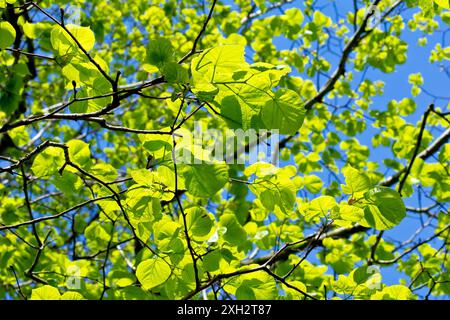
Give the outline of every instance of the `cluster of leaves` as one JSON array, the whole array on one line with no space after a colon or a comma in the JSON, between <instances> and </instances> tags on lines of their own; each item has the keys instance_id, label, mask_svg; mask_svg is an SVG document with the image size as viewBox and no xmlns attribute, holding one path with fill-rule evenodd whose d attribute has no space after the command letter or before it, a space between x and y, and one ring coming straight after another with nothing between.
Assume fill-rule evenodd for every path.
<instances>
[{"instance_id":1,"label":"cluster of leaves","mask_svg":"<svg viewBox=\"0 0 450 320\"><path fill-rule=\"evenodd\" d=\"M403 80L411 85L411 97L384 97L383 74L392 73L408 61L409 42L405 29L420 35L419 46L433 40L427 67L449 71L450 47L431 36L450 23L447 1L393 1L389 0L355 1L352 12L337 12L341 4L331 0L318 1L336 6L336 16L314 1L222 1L171 0L139 1L73 1L70 5L82 8L79 22L70 23L65 1L0 1L0 297L7 299L302 299L408 299L450 295L447 252L449 247L450 156L448 98L434 95L424 88L425 80L419 69ZM195 120L212 129L277 130L282 135L277 147L282 159L280 166L261 161L248 165L208 159L207 144L189 148ZM393 266L406 277L389 286L375 266ZM420 225L397 241L384 231L411 225L419 217ZM369 26L371 4L381 13L375 26ZM426 108L414 100L424 96L433 104ZM249 147L237 150L236 158L249 151ZM370 157L383 152L382 162ZM192 161L180 160L180 151ZM259 136L260 145L268 138Z\"/></svg>"},{"instance_id":2,"label":"cluster of leaves","mask_svg":"<svg viewBox=\"0 0 450 320\"><path fill-rule=\"evenodd\" d=\"M420 7L423 11L426 16L430 17L434 14L437 7L445 8L446 9L450 9L450 2L447 0L418 0L418 3Z\"/></svg>"}]
</instances>

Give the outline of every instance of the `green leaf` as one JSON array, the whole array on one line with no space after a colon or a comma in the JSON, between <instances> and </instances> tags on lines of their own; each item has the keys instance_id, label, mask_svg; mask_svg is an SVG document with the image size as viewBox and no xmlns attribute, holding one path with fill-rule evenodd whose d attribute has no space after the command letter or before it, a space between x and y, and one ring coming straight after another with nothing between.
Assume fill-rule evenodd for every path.
<instances>
[{"instance_id":1,"label":"green leaf","mask_svg":"<svg viewBox=\"0 0 450 320\"><path fill-rule=\"evenodd\" d=\"M287 179L278 179L270 179L258 180L258 182L250 187L253 193L255 193L261 201L265 208L270 211L275 211L280 210L287 215L292 209L295 203L295 195L296 189L294 185L291 180Z\"/></svg>"},{"instance_id":2,"label":"green leaf","mask_svg":"<svg viewBox=\"0 0 450 320\"><path fill-rule=\"evenodd\" d=\"M309 175L304 177L303 183L308 191L314 194L316 194L320 192L322 190L323 186L323 182L318 176L314 175Z\"/></svg>"},{"instance_id":3,"label":"green leaf","mask_svg":"<svg viewBox=\"0 0 450 320\"><path fill-rule=\"evenodd\" d=\"M81 294L77 292L71 291L67 291L69 292L65 292L61 297L60 300L85 300L84 296Z\"/></svg>"},{"instance_id":4,"label":"green leaf","mask_svg":"<svg viewBox=\"0 0 450 320\"><path fill-rule=\"evenodd\" d=\"M443 8L448 9L450 9L450 0L434 0L435 4L436 3Z\"/></svg>"},{"instance_id":5,"label":"green leaf","mask_svg":"<svg viewBox=\"0 0 450 320\"><path fill-rule=\"evenodd\" d=\"M14 28L9 22L5 21L0 21L0 49L2 50L9 47L14 43L16 36L16 32Z\"/></svg>"},{"instance_id":6,"label":"green leaf","mask_svg":"<svg viewBox=\"0 0 450 320\"><path fill-rule=\"evenodd\" d=\"M274 278L262 271L257 271L259 272L254 272L237 277L234 281L229 284L224 285L224 290L229 292L235 295L237 299L248 300L246 299L261 300L267 300L274 299L278 297L278 289L275 282Z\"/></svg>"},{"instance_id":7,"label":"green leaf","mask_svg":"<svg viewBox=\"0 0 450 320\"><path fill-rule=\"evenodd\" d=\"M353 270L350 274L351 277L355 283L359 285L363 285L369 289L372 288L374 289L381 285L381 283L382 277L380 271L375 268L368 266L362 266Z\"/></svg>"},{"instance_id":8,"label":"green leaf","mask_svg":"<svg viewBox=\"0 0 450 320\"><path fill-rule=\"evenodd\" d=\"M315 214L319 214L323 216L327 216L328 213L337 205L336 201L333 197L329 196L322 196L312 200L310 204L309 211L311 211L315 213Z\"/></svg>"},{"instance_id":9,"label":"green leaf","mask_svg":"<svg viewBox=\"0 0 450 320\"><path fill-rule=\"evenodd\" d=\"M414 295L408 287L401 285L393 285L391 286L385 287L381 292L377 292L370 297L371 300L411 300L416 299Z\"/></svg>"},{"instance_id":10,"label":"green leaf","mask_svg":"<svg viewBox=\"0 0 450 320\"><path fill-rule=\"evenodd\" d=\"M129 187L128 196L136 199L145 197L156 198L167 201L172 199L175 188L174 172L166 167L159 167L155 173L145 169L140 169L131 171L131 177L139 184ZM182 183L180 183L178 187L182 188Z\"/></svg>"},{"instance_id":11,"label":"green leaf","mask_svg":"<svg viewBox=\"0 0 450 320\"><path fill-rule=\"evenodd\" d=\"M244 46L240 45L222 45L224 46L219 46L205 50L202 54L192 60L191 69L193 80L193 86L197 92L198 90L198 86L202 86L206 83L214 83L215 78L220 77L224 74L228 75L236 70L245 66L246 64L244 57Z\"/></svg>"},{"instance_id":12,"label":"green leaf","mask_svg":"<svg viewBox=\"0 0 450 320\"><path fill-rule=\"evenodd\" d=\"M22 25L24 33L28 38L32 39L36 39L42 35L50 26L50 24L48 23L39 22L37 23L32 23L26 22Z\"/></svg>"},{"instance_id":13,"label":"green leaf","mask_svg":"<svg viewBox=\"0 0 450 320\"><path fill-rule=\"evenodd\" d=\"M354 206L345 204L341 204L339 207L339 218L343 220L353 222L358 222L362 220L364 215L364 210L361 208Z\"/></svg>"},{"instance_id":14,"label":"green leaf","mask_svg":"<svg viewBox=\"0 0 450 320\"><path fill-rule=\"evenodd\" d=\"M192 82L192 91L200 97L212 101L213 97L219 92L219 88L214 84L216 78L230 78L233 72L247 66L244 57L244 45L224 45L205 50L202 54L192 60L191 66Z\"/></svg>"},{"instance_id":15,"label":"green leaf","mask_svg":"<svg viewBox=\"0 0 450 320\"><path fill-rule=\"evenodd\" d=\"M58 26L54 26L51 32L51 43L53 47L59 55L63 56L64 55L77 53L80 50L77 44L72 38L62 27ZM74 36L83 48L87 51L89 51L93 49L95 42L95 36L92 30L88 27L83 27L71 24L66 25L66 27L69 32Z\"/></svg>"},{"instance_id":16,"label":"green leaf","mask_svg":"<svg viewBox=\"0 0 450 320\"><path fill-rule=\"evenodd\" d=\"M16 146L23 146L30 141L30 138L29 133L26 129L25 127L19 127L9 131L9 134L11 138Z\"/></svg>"},{"instance_id":17,"label":"green leaf","mask_svg":"<svg viewBox=\"0 0 450 320\"><path fill-rule=\"evenodd\" d=\"M0 111L4 111L7 115L11 115L15 111L16 111L19 106L21 99L21 92L23 85L23 77L17 74L4 81L6 81L5 87L0 90Z\"/></svg>"},{"instance_id":18,"label":"green leaf","mask_svg":"<svg viewBox=\"0 0 450 320\"><path fill-rule=\"evenodd\" d=\"M162 284L167 281L171 274L171 269L169 265L165 261L158 257L154 258L148 259L141 262L137 267L136 272L136 276L143 288L148 290L158 286Z\"/></svg>"},{"instance_id":19,"label":"green leaf","mask_svg":"<svg viewBox=\"0 0 450 320\"><path fill-rule=\"evenodd\" d=\"M352 195L358 192L364 192L368 190L372 185L368 176L364 173L350 166L346 166L342 171L345 178L346 185L341 187L346 194L350 194Z\"/></svg>"},{"instance_id":20,"label":"green leaf","mask_svg":"<svg viewBox=\"0 0 450 320\"><path fill-rule=\"evenodd\" d=\"M150 186L153 184L154 180L154 174L148 170L144 169L139 169L137 170L132 170L130 174L134 181L139 184Z\"/></svg>"},{"instance_id":21,"label":"green leaf","mask_svg":"<svg viewBox=\"0 0 450 320\"><path fill-rule=\"evenodd\" d=\"M89 147L89 145L83 141L79 140L72 140L67 143L67 145L69 148L69 155L71 160L82 167L90 167L91 163L91 155Z\"/></svg>"},{"instance_id":22,"label":"green leaf","mask_svg":"<svg viewBox=\"0 0 450 320\"><path fill-rule=\"evenodd\" d=\"M103 223L99 221L95 221L92 223L85 229L84 234L86 238L87 239L93 241L100 241L103 243L108 243L111 237L110 233L111 229L111 225Z\"/></svg>"},{"instance_id":23,"label":"green leaf","mask_svg":"<svg viewBox=\"0 0 450 320\"><path fill-rule=\"evenodd\" d=\"M222 258L221 251L217 250L207 254L207 255L203 257L203 266L206 271L212 272L218 270L220 266L220 261Z\"/></svg>"},{"instance_id":24,"label":"green leaf","mask_svg":"<svg viewBox=\"0 0 450 320\"><path fill-rule=\"evenodd\" d=\"M432 17L434 13L434 1L437 1L435 0L419 0L419 5L422 10L425 17Z\"/></svg>"},{"instance_id":25,"label":"green leaf","mask_svg":"<svg viewBox=\"0 0 450 320\"><path fill-rule=\"evenodd\" d=\"M127 271L119 270L114 270L108 274L108 281L110 284L110 286L126 287L132 285L136 282L136 280L135 276L131 273Z\"/></svg>"},{"instance_id":26,"label":"green leaf","mask_svg":"<svg viewBox=\"0 0 450 320\"><path fill-rule=\"evenodd\" d=\"M90 173L103 180L106 182L111 182L117 179L118 175L117 171L112 165L105 163L97 163L90 169Z\"/></svg>"},{"instance_id":27,"label":"green leaf","mask_svg":"<svg viewBox=\"0 0 450 320\"><path fill-rule=\"evenodd\" d=\"M220 89L213 103L215 106L220 108L221 114L232 128L236 128L241 127L245 130L252 128L266 128L261 118L261 111L276 98L272 90L279 82L282 76L288 73L291 69L283 67L279 68L272 65L264 64L260 63L245 67L230 74L215 75L214 84ZM286 109L285 102L282 107ZM265 121L270 121L267 117ZM272 110L270 106L268 110Z\"/></svg>"},{"instance_id":28,"label":"green leaf","mask_svg":"<svg viewBox=\"0 0 450 320\"><path fill-rule=\"evenodd\" d=\"M202 98L208 100L220 109L220 113L232 128L237 128L241 127L245 129L263 127L260 117L261 108L274 99L280 99L276 107L268 106L268 113L265 118L269 125L275 124L269 118L270 114L278 113L279 110L285 111L289 110L288 118L289 122L283 126L282 131L293 130L301 125L302 118L295 113L294 117L292 110L297 108L290 105L296 98L293 93L288 94L282 93L275 98L272 89L277 86L280 80L290 69L282 66L278 67L264 63L258 63L250 65L244 61L244 45L224 45L205 50L199 57L192 60L191 71L193 79L193 87L192 91Z\"/></svg>"},{"instance_id":29,"label":"green leaf","mask_svg":"<svg viewBox=\"0 0 450 320\"><path fill-rule=\"evenodd\" d=\"M174 57L173 56L174 52L173 47L169 39L163 38L155 38L157 39L150 40L149 44L147 48L147 61L151 64L159 68L163 67L166 63L174 61Z\"/></svg>"},{"instance_id":30,"label":"green leaf","mask_svg":"<svg viewBox=\"0 0 450 320\"><path fill-rule=\"evenodd\" d=\"M353 279L344 275L339 275L337 280L333 281L332 283L332 287L334 291L340 294L353 294L354 291L357 284Z\"/></svg>"},{"instance_id":31,"label":"green leaf","mask_svg":"<svg viewBox=\"0 0 450 320\"><path fill-rule=\"evenodd\" d=\"M172 149L172 137L169 135L155 134L150 135L140 135L139 138L145 148L151 153L158 159L164 156L164 151L170 152ZM157 154L156 151L160 151Z\"/></svg>"},{"instance_id":32,"label":"green leaf","mask_svg":"<svg viewBox=\"0 0 450 320\"><path fill-rule=\"evenodd\" d=\"M83 187L83 182L81 178L80 178L75 174L67 170L64 170L64 171L61 175L57 174L53 175L51 181L55 186L57 188L63 192L67 195L72 195L74 191L78 190Z\"/></svg>"},{"instance_id":33,"label":"green leaf","mask_svg":"<svg viewBox=\"0 0 450 320\"><path fill-rule=\"evenodd\" d=\"M188 192L197 197L213 197L219 190L223 188L228 181L228 170L226 164L195 164L193 165L187 166L186 170L184 174L185 180L185 184L187 188Z\"/></svg>"},{"instance_id":34,"label":"green leaf","mask_svg":"<svg viewBox=\"0 0 450 320\"><path fill-rule=\"evenodd\" d=\"M226 228L226 232L223 236L223 239L233 245L238 245L242 243L246 240L247 236L245 231L237 220L234 214L223 214L220 219L220 225Z\"/></svg>"},{"instance_id":35,"label":"green leaf","mask_svg":"<svg viewBox=\"0 0 450 320\"><path fill-rule=\"evenodd\" d=\"M266 103L272 99L273 95L271 89L277 85L281 77L289 72L289 68L277 68L270 64L258 63L251 66L244 61L244 45L223 45L206 50L198 57L192 60L191 71L193 79L193 90L198 96L210 101L220 109L221 114L231 127L247 129L253 127L260 127L262 123L259 119L259 113Z\"/></svg>"},{"instance_id":36,"label":"green leaf","mask_svg":"<svg viewBox=\"0 0 450 320\"><path fill-rule=\"evenodd\" d=\"M119 290L120 295L120 299L127 300L148 300L152 298L152 295L142 289L142 288L134 286L129 286Z\"/></svg>"},{"instance_id":37,"label":"green leaf","mask_svg":"<svg viewBox=\"0 0 450 320\"><path fill-rule=\"evenodd\" d=\"M298 291L294 289L283 284L282 283L282 287L285 292L288 299L293 300L300 300L304 299L304 295ZM300 290L304 292L307 292L307 288L305 284L299 281L295 280L293 281L289 281L289 284Z\"/></svg>"},{"instance_id":38,"label":"green leaf","mask_svg":"<svg viewBox=\"0 0 450 320\"><path fill-rule=\"evenodd\" d=\"M189 234L190 233L195 237L199 238L207 236L210 232L214 224L214 221L209 214L206 209L199 207L189 208L185 210L186 218L186 223Z\"/></svg>"},{"instance_id":39,"label":"green leaf","mask_svg":"<svg viewBox=\"0 0 450 320\"><path fill-rule=\"evenodd\" d=\"M406 209L402 199L397 191L390 189L390 188L378 186L368 191L364 196L368 204L364 208L364 218L360 222L363 226L370 227L380 230L390 229L400 223L406 215Z\"/></svg>"},{"instance_id":40,"label":"green leaf","mask_svg":"<svg viewBox=\"0 0 450 320\"><path fill-rule=\"evenodd\" d=\"M244 280L243 282L236 291L235 295L237 300L256 300L256 297L254 291L252 290L252 286L257 286L261 284L263 284L257 280L252 281L250 280Z\"/></svg>"},{"instance_id":41,"label":"green leaf","mask_svg":"<svg viewBox=\"0 0 450 320\"><path fill-rule=\"evenodd\" d=\"M32 292L30 300L60 300L61 296L57 288L47 285L43 286L32 290Z\"/></svg>"},{"instance_id":42,"label":"green leaf","mask_svg":"<svg viewBox=\"0 0 450 320\"><path fill-rule=\"evenodd\" d=\"M441 150L438 157L439 162L443 163L447 163L450 162L450 144L445 144L443 148Z\"/></svg>"},{"instance_id":43,"label":"green leaf","mask_svg":"<svg viewBox=\"0 0 450 320\"><path fill-rule=\"evenodd\" d=\"M188 70L186 69L181 65L175 62L166 62L161 69L162 74L163 74L166 81L170 83L187 83L189 78Z\"/></svg>"},{"instance_id":44,"label":"green leaf","mask_svg":"<svg viewBox=\"0 0 450 320\"><path fill-rule=\"evenodd\" d=\"M17 282L26 298L52 299L122 299L215 299L213 289L197 290L192 248L201 286L213 279L222 279L218 298L247 299L308 299L300 291L306 291L319 300L399 299L413 297L405 286L415 280L410 290L421 298L428 294L430 299L450 296L450 285L445 258L450 194L450 143L446 143L448 110L445 91L433 86L432 71L444 71L450 59L450 47L441 37L450 23L448 0L405 0L401 10L389 10L397 0L377 1L384 23L372 16L347 57L345 73L335 80L340 45L348 44L356 26L362 26L370 0L358 1L358 9L347 13L345 1L299 1L275 11L270 8L286 0L219 1L207 26L203 25L213 1L192 1L78 1L72 9L59 1L39 1L58 22L33 7L25 18L27 0L0 0L0 295L0 299L20 299ZM394 187L375 187L402 173L418 141L426 100L435 100L435 113L430 113L419 149L428 156L415 159L402 194L411 214L406 217L405 205ZM367 262L375 242L379 240L375 256L380 261L395 261L382 274ZM231 155L237 150L245 164L215 161L223 154ZM33 229L24 191L21 165L28 178L27 191L35 224ZM32 231L37 232L45 247L38 260L32 246L38 246ZM43 282L30 281L27 272L35 259L35 273ZM59 24L58 6L64 7L64 21L74 37ZM278 164L261 163L275 152L282 155ZM45 140L68 148L39 148ZM407 80L406 96L393 87ZM253 7L260 16L250 21L246 15ZM299 265L283 284L277 280ZM429 218L423 231L417 217ZM270 271L260 266L272 256ZM318 100L310 111L305 110L306 102ZM320 232L320 243L306 240ZM118 81L112 84L99 68ZM365 73L371 66L382 72ZM378 230L394 229L377 237ZM435 234L435 241L422 242ZM328 230L321 226L333 222Z\"/></svg>"},{"instance_id":45,"label":"green leaf","mask_svg":"<svg viewBox=\"0 0 450 320\"><path fill-rule=\"evenodd\" d=\"M179 229L181 229L181 225L178 223L166 218L166 219L163 218L162 220L155 223L154 232L155 239L160 240L169 239L171 238L178 233Z\"/></svg>"},{"instance_id":46,"label":"green leaf","mask_svg":"<svg viewBox=\"0 0 450 320\"><path fill-rule=\"evenodd\" d=\"M63 165L65 163L64 152L61 148L53 147L48 147L42 152L37 155L33 162L32 169L33 172L37 177L44 178L48 177L58 172L58 171Z\"/></svg>"},{"instance_id":47,"label":"green leaf","mask_svg":"<svg viewBox=\"0 0 450 320\"><path fill-rule=\"evenodd\" d=\"M255 180L250 186L250 190L258 197L265 208L270 211L277 213L289 214L294 206L296 198L297 187L290 178L296 173L295 167L290 166L280 169L276 168L272 165L267 166L261 163L257 163L249 167L245 172L249 174L255 173L257 176L261 175L261 178Z\"/></svg>"},{"instance_id":48,"label":"green leaf","mask_svg":"<svg viewBox=\"0 0 450 320\"><path fill-rule=\"evenodd\" d=\"M262 109L261 113L262 121L268 129L278 129L280 134L285 134L290 135L296 133L300 128L304 119L306 111L303 107L302 101L297 93L291 90L285 89L279 89L271 101L270 99Z\"/></svg>"}]
</instances>

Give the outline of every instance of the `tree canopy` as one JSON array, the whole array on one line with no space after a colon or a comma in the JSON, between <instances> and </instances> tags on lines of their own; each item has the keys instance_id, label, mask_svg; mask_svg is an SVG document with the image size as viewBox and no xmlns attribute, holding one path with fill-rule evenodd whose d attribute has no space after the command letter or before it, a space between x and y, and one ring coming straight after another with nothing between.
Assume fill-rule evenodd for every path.
<instances>
[{"instance_id":1,"label":"tree canopy","mask_svg":"<svg viewBox=\"0 0 450 320\"><path fill-rule=\"evenodd\" d=\"M0 0L0 299L281 299L290 300L363 299L422 299L450 297L449 248L450 138L450 48L449 44L450 6L449 0L233 0L108 0L43 1ZM248 161L248 156L260 146L271 150ZM254 133L256 138L239 140L239 134ZM232 134L222 142L223 132ZM198 132L208 133L199 140Z\"/></svg>"}]
</instances>

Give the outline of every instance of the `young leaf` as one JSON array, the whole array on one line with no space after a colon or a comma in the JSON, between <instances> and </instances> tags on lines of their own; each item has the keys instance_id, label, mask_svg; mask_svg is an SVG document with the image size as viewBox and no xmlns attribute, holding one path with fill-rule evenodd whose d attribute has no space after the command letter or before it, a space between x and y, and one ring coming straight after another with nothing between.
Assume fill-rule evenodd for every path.
<instances>
[{"instance_id":1,"label":"young leaf","mask_svg":"<svg viewBox=\"0 0 450 320\"><path fill-rule=\"evenodd\" d=\"M434 0L435 4L436 3L443 8L448 9L450 9L450 0Z\"/></svg>"},{"instance_id":2,"label":"young leaf","mask_svg":"<svg viewBox=\"0 0 450 320\"><path fill-rule=\"evenodd\" d=\"M386 287L382 289L382 291L374 293L370 298L372 300L414 300L415 298L414 294L413 294L409 288L402 285L394 285Z\"/></svg>"},{"instance_id":3,"label":"young leaf","mask_svg":"<svg viewBox=\"0 0 450 320\"><path fill-rule=\"evenodd\" d=\"M171 269L169 265L162 258L156 257L157 258L148 259L143 261L137 266L136 273L136 277L143 287L143 288L148 290L158 286L162 284L167 281L171 274Z\"/></svg>"},{"instance_id":4,"label":"young leaf","mask_svg":"<svg viewBox=\"0 0 450 320\"><path fill-rule=\"evenodd\" d=\"M364 219L359 222L364 226L371 227L380 230L390 229L400 223L406 215L406 210L403 201L398 192L389 188L379 186L368 191L364 196L368 204L364 208Z\"/></svg>"},{"instance_id":5,"label":"young leaf","mask_svg":"<svg viewBox=\"0 0 450 320\"><path fill-rule=\"evenodd\" d=\"M233 245L238 245L242 243L246 240L247 236L245 231L239 223L236 218L234 214L225 214L221 216L221 217L219 222L221 226L225 227L227 232L223 235L223 239Z\"/></svg>"},{"instance_id":6,"label":"young leaf","mask_svg":"<svg viewBox=\"0 0 450 320\"><path fill-rule=\"evenodd\" d=\"M279 89L271 101L270 99L262 109L261 113L262 121L268 129L278 129L280 134L286 134L290 135L296 133L300 128L304 119L306 111L303 107L303 104L298 94L291 90L285 89Z\"/></svg>"},{"instance_id":7,"label":"young leaf","mask_svg":"<svg viewBox=\"0 0 450 320\"><path fill-rule=\"evenodd\" d=\"M59 26L54 26L51 32L51 42L53 47L56 51L61 56L75 53L80 50L77 44L67 32L63 28ZM66 25L66 27L69 32L75 37L83 48L87 51L89 51L93 49L95 42L95 35L89 27L83 27L71 24Z\"/></svg>"},{"instance_id":8,"label":"young leaf","mask_svg":"<svg viewBox=\"0 0 450 320\"><path fill-rule=\"evenodd\" d=\"M0 49L2 50L9 47L10 46L14 43L16 36L16 32L14 28L9 22L5 21L0 21Z\"/></svg>"},{"instance_id":9,"label":"young leaf","mask_svg":"<svg viewBox=\"0 0 450 320\"><path fill-rule=\"evenodd\" d=\"M228 170L226 164L195 164L193 165L187 166L186 170L184 174L185 180L185 184L187 188L188 192L197 197L213 197L228 181Z\"/></svg>"},{"instance_id":10,"label":"young leaf","mask_svg":"<svg viewBox=\"0 0 450 320\"><path fill-rule=\"evenodd\" d=\"M186 216L186 222L188 230L193 236L199 238L207 236L210 232L214 224L214 221L205 209L200 207L193 208L189 208L185 210Z\"/></svg>"},{"instance_id":11,"label":"young leaf","mask_svg":"<svg viewBox=\"0 0 450 320\"><path fill-rule=\"evenodd\" d=\"M161 68L168 63L174 61L174 56L173 58L174 51L173 47L169 39L163 38L157 38L150 40L147 49L147 60L150 64Z\"/></svg>"},{"instance_id":12,"label":"young leaf","mask_svg":"<svg viewBox=\"0 0 450 320\"><path fill-rule=\"evenodd\" d=\"M364 192L368 190L372 185L368 176L364 173L350 166L346 166L342 171L345 178L346 185L342 185L342 188L345 193L352 195L358 192Z\"/></svg>"},{"instance_id":13,"label":"young leaf","mask_svg":"<svg viewBox=\"0 0 450 320\"><path fill-rule=\"evenodd\" d=\"M63 165L65 161L64 155L64 151L60 148L50 147L45 149L42 153L39 153L33 161L32 170L35 175L41 178L45 178L50 176L58 172L58 171Z\"/></svg>"},{"instance_id":14,"label":"young leaf","mask_svg":"<svg viewBox=\"0 0 450 320\"><path fill-rule=\"evenodd\" d=\"M60 300L61 296L57 288L47 285L45 285L38 288L32 290L31 296L30 300Z\"/></svg>"}]
</instances>

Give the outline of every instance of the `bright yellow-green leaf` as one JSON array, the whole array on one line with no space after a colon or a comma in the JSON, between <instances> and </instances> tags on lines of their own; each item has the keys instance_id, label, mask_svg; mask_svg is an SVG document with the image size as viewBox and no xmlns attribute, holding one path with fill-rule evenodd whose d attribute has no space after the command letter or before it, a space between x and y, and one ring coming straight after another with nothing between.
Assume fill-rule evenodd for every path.
<instances>
[{"instance_id":1,"label":"bright yellow-green leaf","mask_svg":"<svg viewBox=\"0 0 450 320\"><path fill-rule=\"evenodd\" d=\"M384 187L376 187L365 193L365 199L368 204L364 208L364 219L360 221L361 224L368 227L372 227L379 230L389 229L399 224L406 215L406 210L402 199L397 191Z\"/></svg>"},{"instance_id":2,"label":"bright yellow-green leaf","mask_svg":"<svg viewBox=\"0 0 450 320\"><path fill-rule=\"evenodd\" d=\"M303 123L306 111L303 107L303 104L298 94L291 90L282 89L284 90L278 90L272 100L269 100L267 104L263 107L261 112L262 120L268 129L278 129L280 134L293 134L297 132Z\"/></svg>"},{"instance_id":3,"label":"bright yellow-green leaf","mask_svg":"<svg viewBox=\"0 0 450 320\"><path fill-rule=\"evenodd\" d=\"M199 207L195 207L193 208L189 208L185 210L186 218L186 223L189 233L192 233L193 236L199 238L207 236L210 232L214 224L214 221L206 210L206 209Z\"/></svg>"},{"instance_id":4,"label":"bright yellow-green leaf","mask_svg":"<svg viewBox=\"0 0 450 320\"><path fill-rule=\"evenodd\" d=\"M314 175L309 175L304 177L303 183L307 190L312 193L315 194L320 192L323 186L323 182L318 176Z\"/></svg>"},{"instance_id":5,"label":"bright yellow-green leaf","mask_svg":"<svg viewBox=\"0 0 450 320\"><path fill-rule=\"evenodd\" d=\"M47 285L45 285L38 288L32 290L31 296L30 300L58 300L62 297L61 296L57 288Z\"/></svg>"},{"instance_id":6,"label":"bright yellow-green leaf","mask_svg":"<svg viewBox=\"0 0 450 320\"><path fill-rule=\"evenodd\" d=\"M346 194L353 194L359 192L364 192L368 190L372 185L368 176L364 173L350 166L346 166L342 171L345 178L346 185L341 187Z\"/></svg>"},{"instance_id":7,"label":"bright yellow-green leaf","mask_svg":"<svg viewBox=\"0 0 450 320\"><path fill-rule=\"evenodd\" d=\"M74 54L80 49L77 44L69 34L63 28L59 26L55 26L52 30L51 35L51 42L53 47L58 53L60 55ZM92 30L88 27L83 27L71 24L66 25L66 27L69 32L75 37L84 50L89 51L93 49L95 42L95 36Z\"/></svg>"},{"instance_id":8,"label":"bright yellow-green leaf","mask_svg":"<svg viewBox=\"0 0 450 320\"><path fill-rule=\"evenodd\" d=\"M39 177L43 178L48 177L58 172L64 164L65 163L64 152L61 148L53 147L48 147L42 152L37 155L33 162L32 169L34 174Z\"/></svg>"},{"instance_id":9,"label":"bright yellow-green leaf","mask_svg":"<svg viewBox=\"0 0 450 320\"><path fill-rule=\"evenodd\" d=\"M315 212L322 215L322 216L326 216L329 212L332 209L337 205L336 201L333 197L329 196L323 196L316 198L311 201L309 210Z\"/></svg>"},{"instance_id":10,"label":"bright yellow-green leaf","mask_svg":"<svg viewBox=\"0 0 450 320\"><path fill-rule=\"evenodd\" d=\"M228 172L226 164L194 164L187 167L184 175L187 189L192 195L199 197L211 197L215 195L228 181Z\"/></svg>"},{"instance_id":11,"label":"bright yellow-green leaf","mask_svg":"<svg viewBox=\"0 0 450 320\"><path fill-rule=\"evenodd\" d=\"M88 167L91 163L91 158L90 160L91 155L88 144L80 140L72 140L67 143L67 145L69 148L69 155L71 160L82 167Z\"/></svg>"},{"instance_id":12,"label":"bright yellow-green leaf","mask_svg":"<svg viewBox=\"0 0 450 320\"><path fill-rule=\"evenodd\" d=\"M393 285L391 286L385 287L382 291L378 292L377 292L370 297L371 300L412 300L416 298L409 288L402 285Z\"/></svg>"},{"instance_id":13,"label":"bright yellow-green leaf","mask_svg":"<svg viewBox=\"0 0 450 320\"><path fill-rule=\"evenodd\" d=\"M434 0L436 4L437 3L440 6L446 9L450 9L450 1L448 0Z\"/></svg>"},{"instance_id":14,"label":"bright yellow-green leaf","mask_svg":"<svg viewBox=\"0 0 450 320\"><path fill-rule=\"evenodd\" d=\"M10 46L14 43L16 36L16 32L14 28L9 22L5 21L0 21L0 49L4 49Z\"/></svg>"},{"instance_id":15,"label":"bright yellow-green leaf","mask_svg":"<svg viewBox=\"0 0 450 320\"><path fill-rule=\"evenodd\" d=\"M85 300L85 299L82 294L81 294L77 292L71 291L67 291L69 292L65 292L61 297L60 300Z\"/></svg>"},{"instance_id":16,"label":"bright yellow-green leaf","mask_svg":"<svg viewBox=\"0 0 450 320\"><path fill-rule=\"evenodd\" d=\"M160 285L167 281L171 274L171 269L167 262L158 257L154 258L148 259L141 262L137 267L136 272L136 276L142 286L146 289L151 289Z\"/></svg>"}]
</instances>

